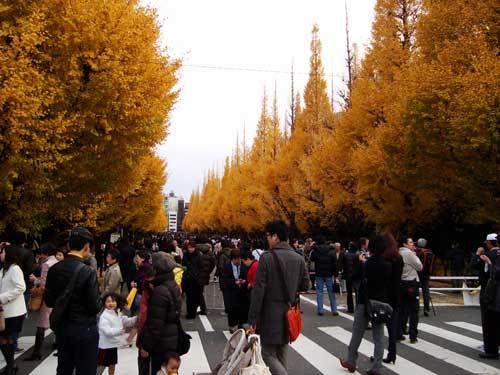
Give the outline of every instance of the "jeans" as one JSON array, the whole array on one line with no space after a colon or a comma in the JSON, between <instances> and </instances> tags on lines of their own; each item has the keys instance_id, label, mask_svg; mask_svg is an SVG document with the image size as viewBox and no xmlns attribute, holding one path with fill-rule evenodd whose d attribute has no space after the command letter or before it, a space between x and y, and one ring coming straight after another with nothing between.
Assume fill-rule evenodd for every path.
<instances>
[{"instance_id":1,"label":"jeans","mask_svg":"<svg viewBox=\"0 0 500 375\"><path fill-rule=\"evenodd\" d=\"M336 299L334 291L334 282L332 277L322 277L316 276L316 293L317 297L318 313L323 313L323 290L325 283L328 292L330 303L332 313L337 311Z\"/></svg>"},{"instance_id":2,"label":"jeans","mask_svg":"<svg viewBox=\"0 0 500 375\"><path fill-rule=\"evenodd\" d=\"M359 304L354 314L354 320L352 334L348 349L348 362L355 366L358 358L358 349L363 338L368 321L364 304ZM374 358L371 370L379 373L382 366L382 360L384 348L383 347L384 326L381 322L376 324L372 324L372 331L374 346Z\"/></svg>"},{"instance_id":3,"label":"jeans","mask_svg":"<svg viewBox=\"0 0 500 375\"><path fill-rule=\"evenodd\" d=\"M353 289L353 284L352 279L348 278L346 280L346 286L347 304L348 312L353 314L354 310Z\"/></svg>"},{"instance_id":4,"label":"jeans","mask_svg":"<svg viewBox=\"0 0 500 375\"><path fill-rule=\"evenodd\" d=\"M266 364L269 368L272 375L288 375L287 368L287 358L288 344L280 345L270 345L262 344L262 353L263 359Z\"/></svg>"},{"instance_id":5,"label":"jeans","mask_svg":"<svg viewBox=\"0 0 500 375\"><path fill-rule=\"evenodd\" d=\"M57 336L58 350L58 358L57 375L72 375L74 370L76 375L95 375L97 371L98 348L99 336L96 323L89 325L68 325L61 334Z\"/></svg>"}]
</instances>

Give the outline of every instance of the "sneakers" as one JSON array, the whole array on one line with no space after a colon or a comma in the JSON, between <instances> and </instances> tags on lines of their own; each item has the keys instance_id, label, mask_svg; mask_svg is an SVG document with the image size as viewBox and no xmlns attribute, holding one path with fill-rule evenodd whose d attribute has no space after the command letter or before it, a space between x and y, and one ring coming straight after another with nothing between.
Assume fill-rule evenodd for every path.
<instances>
[{"instance_id":1,"label":"sneakers","mask_svg":"<svg viewBox=\"0 0 500 375\"><path fill-rule=\"evenodd\" d=\"M317 314L318 316L322 316L325 314L323 312L319 312L318 310Z\"/></svg>"},{"instance_id":2,"label":"sneakers","mask_svg":"<svg viewBox=\"0 0 500 375\"><path fill-rule=\"evenodd\" d=\"M332 314L334 316L339 316L339 313L337 311L333 311Z\"/></svg>"}]
</instances>

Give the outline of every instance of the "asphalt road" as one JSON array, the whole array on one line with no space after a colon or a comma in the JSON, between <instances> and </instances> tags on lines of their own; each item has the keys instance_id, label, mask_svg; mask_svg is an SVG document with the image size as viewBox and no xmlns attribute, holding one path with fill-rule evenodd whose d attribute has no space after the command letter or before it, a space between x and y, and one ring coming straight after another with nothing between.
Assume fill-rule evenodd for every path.
<instances>
[{"instance_id":1,"label":"asphalt road","mask_svg":"<svg viewBox=\"0 0 500 375\"><path fill-rule=\"evenodd\" d=\"M419 343L411 344L407 340L398 345L398 358L395 365L390 364L383 367L383 374L425 375L440 374L452 375L479 374L500 375L500 360L483 360L478 357L482 343L479 308L458 306L436 306L436 316L425 317L421 316L419 327ZM324 316L316 315L315 294L302 296L302 304L304 329L302 334L289 350L288 367L290 375L347 374L345 370L340 368L338 358L345 356L350 338L352 326L352 316L340 308L340 316L333 316L326 310ZM193 321L183 321L184 329L193 335L191 351L182 358L181 374L206 373L220 362L228 333L227 319L223 314L222 298L216 285L208 286L205 295L209 310L207 316L198 317ZM17 358L19 374L32 374L39 375L54 374L58 359L52 356L53 335L49 334L44 345L42 362L26 362L22 360L29 355L34 341L36 313L26 319L19 346L27 350ZM136 365L137 348L124 348L119 350L119 362L116 374L121 375L137 375ZM369 357L373 351L371 333L368 329L359 351L358 372L364 374L369 367ZM343 299L339 299L340 307Z\"/></svg>"}]
</instances>

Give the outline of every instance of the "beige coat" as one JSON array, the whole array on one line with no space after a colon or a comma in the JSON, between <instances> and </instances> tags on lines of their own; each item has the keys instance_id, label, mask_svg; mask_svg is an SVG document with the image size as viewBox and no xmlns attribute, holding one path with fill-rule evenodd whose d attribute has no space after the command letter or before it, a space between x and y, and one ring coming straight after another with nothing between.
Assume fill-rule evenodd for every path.
<instances>
[{"instance_id":1,"label":"beige coat","mask_svg":"<svg viewBox=\"0 0 500 375\"><path fill-rule=\"evenodd\" d=\"M117 262L107 269L104 278L104 284L103 291L102 295L109 293L114 293L121 294L121 284L123 281L119 265Z\"/></svg>"}]
</instances>

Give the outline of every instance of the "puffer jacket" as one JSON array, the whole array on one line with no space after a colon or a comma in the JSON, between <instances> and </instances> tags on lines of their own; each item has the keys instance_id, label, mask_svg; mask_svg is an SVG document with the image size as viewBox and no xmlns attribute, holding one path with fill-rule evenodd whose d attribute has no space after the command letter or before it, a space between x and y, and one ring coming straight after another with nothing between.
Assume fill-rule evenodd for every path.
<instances>
[{"instance_id":1,"label":"puffer jacket","mask_svg":"<svg viewBox=\"0 0 500 375\"><path fill-rule=\"evenodd\" d=\"M333 276L337 277L337 258L334 250L330 246L326 245L322 245L314 246L311 253L310 260L315 263L315 272L317 277L331 277Z\"/></svg>"},{"instance_id":2,"label":"puffer jacket","mask_svg":"<svg viewBox=\"0 0 500 375\"><path fill-rule=\"evenodd\" d=\"M197 248L200 252L199 261L198 259L199 265L198 264L199 272L199 276L198 281L200 285L208 285L210 280L210 275L214 268L215 268L216 262L215 258L211 252L211 246L208 244L204 244L200 245L197 245Z\"/></svg>"},{"instance_id":3,"label":"puffer jacket","mask_svg":"<svg viewBox=\"0 0 500 375\"><path fill-rule=\"evenodd\" d=\"M145 324L137 341L137 345L146 351L158 353L173 352L177 352L178 334L178 330L177 321L179 317L181 309L181 295L180 290L176 284L172 272L167 272L156 276L151 282L151 289Z\"/></svg>"},{"instance_id":4,"label":"puffer jacket","mask_svg":"<svg viewBox=\"0 0 500 375\"><path fill-rule=\"evenodd\" d=\"M84 265L79 274L76 280L74 290L66 312L63 324L71 323L81 325L89 325L97 323L97 315L100 311L102 306L97 279L96 271L89 266ZM70 280L78 264L83 263L83 259L74 255L68 254L63 261L56 263L49 269L46 282L44 299L47 307L54 307L58 296L64 291Z\"/></svg>"}]
</instances>

